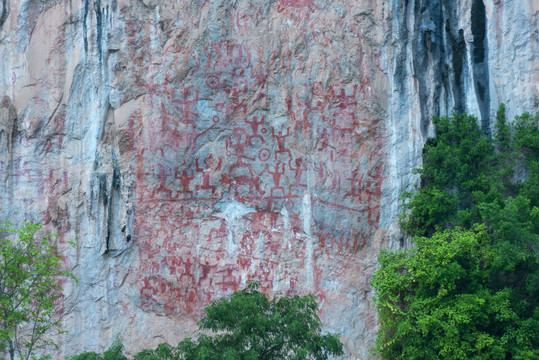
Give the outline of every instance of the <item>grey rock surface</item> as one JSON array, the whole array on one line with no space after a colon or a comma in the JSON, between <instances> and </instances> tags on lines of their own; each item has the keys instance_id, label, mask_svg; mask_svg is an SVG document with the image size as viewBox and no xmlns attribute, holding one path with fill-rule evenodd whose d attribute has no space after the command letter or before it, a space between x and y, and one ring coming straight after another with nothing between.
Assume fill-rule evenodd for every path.
<instances>
[{"instance_id":1,"label":"grey rock surface","mask_svg":"<svg viewBox=\"0 0 539 360\"><path fill-rule=\"evenodd\" d=\"M244 1L84 0L1 0L0 11L0 218L39 222L59 235L59 244L81 283L65 285L69 310L62 325L69 333L57 339L61 349L54 356L59 359L84 350L103 351L119 333L130 353L167 341L173 344L193 332L207 302L243 287L248 279L258 279L266 293L318 294L320 316L326 330L340 334L346 349L346 359L368 359L377 328L370 284L380 248L398 249L408 244L397 228L401 191L413 189L418 179L411 171L420 165L421 148L432 131L431 116L463 111L475 114L486 132L491 132L493 116L500 102L506 103L510 116L539 109L539 5L536 1L472 0L411 1L403 0L337 1L312 0ZM78 241L75 249L66 245L67 238Z\"/></svg>"}]
</instances>

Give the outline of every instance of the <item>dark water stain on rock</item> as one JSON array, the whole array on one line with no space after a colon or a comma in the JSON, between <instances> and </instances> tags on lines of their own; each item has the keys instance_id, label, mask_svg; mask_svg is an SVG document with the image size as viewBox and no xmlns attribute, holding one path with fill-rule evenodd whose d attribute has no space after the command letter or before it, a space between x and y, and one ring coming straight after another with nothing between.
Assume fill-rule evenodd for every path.
<instances>
[{"instance_id":1,"label":"dark water stain on rock","mask_svg":"<svg viewBox=\"0 0 539 360\"><path fill-rule=\"evenodd\" d=\"M476 94L481 115L481 125L483 130L487 135L491 135L489 116L490 103L489 82L488 57L487 34L487 21L484 3L482 0L473 0L471 10L471 29L473 37L472 52L472 60L473 78Z\"/></svg>"},{"instance_id":2,"label":"dark water stain on rock","mask_svg":"<svg viewBox=\"0 0 539 360\"><path fill-rule=\"evenodd\" d=\"M89 0L84 0L84 6L83 25L83 29L84 49L86 54L88 51L88 47L87 28L87 23L86 23L88 15L89 9Z\"/></svg>"}]
</instances>

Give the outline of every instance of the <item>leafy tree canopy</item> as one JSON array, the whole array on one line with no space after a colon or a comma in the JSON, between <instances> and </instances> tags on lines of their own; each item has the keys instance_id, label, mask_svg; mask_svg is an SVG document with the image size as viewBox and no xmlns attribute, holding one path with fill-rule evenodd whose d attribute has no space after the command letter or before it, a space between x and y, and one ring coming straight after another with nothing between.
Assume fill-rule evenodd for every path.
<instances>
[{"instance_id":1,"label":"leafy tree canopy","mask_svg":"<svg viewBox=\"0 0 539 360\"><path fill-rule=\"evenodd\" d=\"M198 323L201 328L214 332L214 336L201 335L196 343L187 338L178 345L184 359L261 359L327 359L330 354L339 355L343 353L342 345L336 335L321 335L321 323L316 312L317 306L314 295L277 297L271 300L258 290L258 282L250 282L245 290L233 293L230 297L214 301L204 310L206 316Z\"/></svg>"},{"instance_id":2,"label":"leafy tree canopy","mask_svg":"<svg viewBox=\"0 0 539 360\"><path fill-rule=\"evenodd\" d=\"M415 247L409 250L397 252L383 251L380 258L380 269L373 278L373 284L376 289L381 326L376 346L383 358L390 359L518 359L536 359L538 354L536 346L538 319L520 317L514 289L492 287L489 278L495 266L495 255L492 237L488 232L485 225L475 225L471 230L455 229L436 232L431 238L419 237L415 239Z\"/></svg>"},{"instance_id":3,"label":"leafy tree canopy","mask_svg":"<svg viewBox=\"0 0 539 360\"><path fill-rule=\"evenodd\" d=\"M496 130L497 134L493 140L489 139L478 126L474 116L463 114L433 119L437 137L428 139L423 150L423 167L415 170L421 176L421 186L413 193L405 192L403 196L404 202L404 211L401 217L401 227L408 234L414 236L428 236L433 234L437 227L448 228L455 226L463 226L469 228L473 223L486 222L499 239L509 235L507 231L518 232L516 227L522 228L524 233L514 234L517 241L535 240L539 229L537 208L539 208L539 116L532 117L528 112L517 118L512 126L507 123L505 117L505 108L502 104L497 114ZM493 212L500 210L503 214L494 217Z\"/></svg>"},{"instance_id":4,"label":"leafy tree canopy","mask_svg":"<svg viewBox=\"0 0 539 360\"><path fill-rule=\"evenodd\" d=\"M496 137L490 140L480 129L474 117L464 114L434 119L436 137L428 140L423 150L423 167L417 170L421 177L421 186L413 193L404 193L404 212L401 218L401 227L405 233L414 236L415 248L394 253L382 252L379 269L373 279L381 327L374 350L387 359L539 359L539 311L537 307L539 292L539 119L526 113L509 125L505 119L505 109L503 104L497 114Z\"/></svg>"},{"instance_id":5,"label":"leafy tree canopy","mask_svg":"<svg viewBox=\"0 0 539 360\"><path fill-rule=\"evenodd\" d=\"M135 354L133 360L227 360L281 360L285 359L304 360L310 359L317 360L327 359L331 355L343 355L343 347L337 336L329 334L321 336L321 323L316 312L317 306L314 295L277 297L270 300L267 296L258 290L259 286L258 282L250 281L246 289L235 292L228 297L214 301L203 310L205 315L199 323L201 333L196 341L188 338L180 342L176 348L166 344L161 344L155 349L147 349ZM117 339L103 356L93 353L85 353L71 357L71 360L122 360L126 359L122 352L123 347Z\"/></svg>"},{"instance_id":6,"label":"leafy tree canopy","mask_svg":"<svg viewBox=\"0 0 539 360\"><path fill-rule=\"evenodd\" d=\"M70 360L127 360L127 357L123 353L124 347L120 339L117 335L114 340L111 346L105 351L103 355L98 354L94 352L84 352L78 355L70 357Z\"/></svg>"},{"instance_id":7,"label":"leafy tree canopy","mask_svg":"<svg viewBox=\"0 0 539 360\"><path fill-rule=\"evenodd\" d=\"M69 278L74 279L70 270L64 266L62 257L58 254L54 242L54 235L49 233L39 236L40 225L24 223L17 229L10 224L0 226L0 353L7 351L11 360L17 358L29 360L36 349L49 345L55 344L43 336L60 322L63 308L60 301L63 297L61 283Z\"/></svg>"}]
</instances>

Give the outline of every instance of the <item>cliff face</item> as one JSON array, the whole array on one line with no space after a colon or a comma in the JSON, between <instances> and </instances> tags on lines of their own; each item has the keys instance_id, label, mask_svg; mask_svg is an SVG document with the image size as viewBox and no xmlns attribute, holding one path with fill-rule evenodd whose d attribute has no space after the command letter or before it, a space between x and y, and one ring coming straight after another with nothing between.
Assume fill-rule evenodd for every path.
<instances>
[{"instance_id":1,"label":"cliff face","mask_svg":"<svg viewBox=\"0 0 539 360\"><path fill-rule=\"evenodd\" d=\"M411 189L417 180L410 170L419 166L422 144L432 131L431 116L456 111L476 114L486 132L490 132L493 115L500 102L507 103L510 115L539 109L539 5L536 1L472 0L409 0L329 1L315 0L243 1L1 0L0 9L0 217L42 223L60 235L59 241L81 284L65 288L70 310L63 324L69 333L60 339L59 358L84 350L102 350L118 332L131 352L166 341L173 344L194 330L204 305L243 286L248 279L258 279L266 293L315 293L319 295L321 317L327 330L341 334L349 358L366 359L377 329L369 280L376 267L378 250L404 246L396 225L401 191ZM75 250L64 245L70 237L79 243Z\"/></svg>"}]
</instances>

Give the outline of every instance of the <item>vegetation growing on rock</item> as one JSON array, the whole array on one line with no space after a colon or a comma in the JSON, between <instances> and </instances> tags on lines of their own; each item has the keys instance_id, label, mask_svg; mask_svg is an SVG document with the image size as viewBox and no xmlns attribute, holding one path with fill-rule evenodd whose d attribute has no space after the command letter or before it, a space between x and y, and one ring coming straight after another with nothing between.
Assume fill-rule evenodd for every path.
<instances>
[{"instance_id":1,"label":"vegetation growing on rock","mask_svg":"<svg viewBox=\"0 0 539 360\"><path fill-rule=\"evenodd\" d=\"M317 305L314 295L276 297L270 300L267 296L258 290L259 284L251 280L246 289L235 292L229 297L215 300L203 310L205 315L199 323L201 331L197 340L185 339L175 348L167 344L161 344L155 349L146 349L135 355L133 360L172 360L176 359L203 360L236 360L240 359L249 360L315 359L320 360L327 359L331 355L343 355L343 347L337 336L329 334L321 335L321 323L316 313ZM95 353L85 353L74 356L70 360L122 360L127 358L122 354L123 345L117 339L103 356ZM208 335L208 331L214 334Z\"/></svg>"},{"instance_id":2,"label":"vegetation growing on rock","mask_svg":"<svg viewBox=\"0 0 539 360\"><path fill-rule=\"evenodd\" d=\"M421 176L421 185L416 192L404 194L405 208L401 221L402 230L414 237L415 248L394 253L383 251L380 258L380 268L372 279L381 327L374 350L386 359L539 359L539 311L537 307L539 292L539 118L526 114L516 118L512 126L506 122L503 104L497 113L496 136L491 141L480 129L474 117L464 114L434 119L436 137L428 140L424 148L423 168L416 170Z\"/></svg>"},{"instance_id":3,"label":"vegetation growing on rock","mask_svg":"<svg viewBox=\"0 0 539 360\"><path fill-rule=\"evenodd\" d=\"M41 226L24 222L20 227L16 228L9 224L0 226L0 354L4 351L8 353L11 360L18 359L30 359L39 348L54 344L50 338L44 336L59 324L63 308L61 301L63 299L62 282L69 278L74 279L72 272L63 265L63 259L58 253L53 241L54 235L49 233L39 236Z\"/></svg>"}]
</instances>

